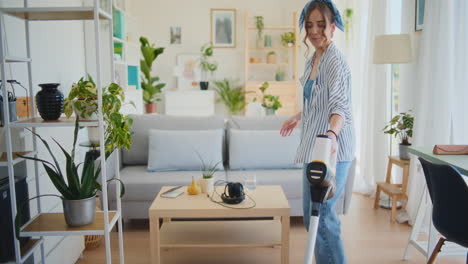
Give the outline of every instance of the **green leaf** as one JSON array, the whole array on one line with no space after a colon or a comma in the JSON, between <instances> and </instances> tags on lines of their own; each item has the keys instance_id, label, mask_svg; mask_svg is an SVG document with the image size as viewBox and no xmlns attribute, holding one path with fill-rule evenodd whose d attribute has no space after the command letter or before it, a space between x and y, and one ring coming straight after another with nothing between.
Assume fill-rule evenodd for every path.
<instances>
[{"instance_id":1,"label":"green leaf","mask_svg":"<svg viewBox=\"0 0 468 264\"><path fill-rule=\"evenodd\" d=\"M69 189L74 195L79 195L80 193L80 188L79 177L77 173L76 168L73 161L71 157L61 145L54 139L53 139L60 148L64 154L66 158L66 170L67 178Z\"/></svg>"},{"instance_id":2,"label":"green leaf","mask_svg":"<svg viewBox=\"0 0 468 264\"><path fill-rule=\"evenodd\" d=\"M46 172L48 175L53 184L56 188L62 195L65 199L69 199L71 200L75 198L75 197L71 191L70 191L63 178L61 175L59 175L46 164L43 163L43 167L45 168Z\"/></svg>"}]
</instances>

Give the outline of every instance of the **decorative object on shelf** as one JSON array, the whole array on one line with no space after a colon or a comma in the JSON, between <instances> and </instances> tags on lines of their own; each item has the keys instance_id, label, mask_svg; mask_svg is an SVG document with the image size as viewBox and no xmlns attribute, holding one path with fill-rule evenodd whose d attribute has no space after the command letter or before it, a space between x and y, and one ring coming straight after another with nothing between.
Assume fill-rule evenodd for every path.
<instances>
[{"instance_id":1,"label":"decorative object on shelf","mask_svg":"<svg viewBox=\"0 0 468 264\"><path fill-rule=\"evenodd\" d=\"M269 64L275 64L277 60L277 56L275 51L271 51L267 53L266 62Z\"/></svg>"},{"instance_id":2,"label":"decorative object on shelf","mask_svg":"<svg viewBox=\"0 0 468 264\"><path fill-rule=\"evenodd\" d=\"M272 46L272 42L271 37L270 35L265 35L264 38L264 46L266 47L270 47Z\"/></svg>"},{"instance_id":3,"label":"decorative object on shelf","mask_svg":"<svg viewBox=\"0 0 468 264\"><path fill-rule=\"evenodd\" d=\"M147 38L143 37L140 37L141 51L143 59L140 60L140 69L143 74L143 78L141 84L143 91L143 99L145 103L146 113L156 113L156 102L161 100L157 96L162 90L166 84L164 83L158 83L160 79L155 76L151 76L152 68L154 62L157 58L160 55L164 52L164 48L162 47L155 48L155 44L150 44Z\"/></svg>"},{"instance_id":4,"label":"decorative object on shelf","mask_svg":"<svg viewBox=\"0 0 468 264\"><path fill-rule=\"evenodd\" d=\"M344 13L345 13L344 21L345 33L345 37L347 42L352 38L353 30L353 14L354 12L352 8L346 8Z\"/></svg>"},{"instance_id":5,"label":"decorative object on shelf","mask_svg":"<svg viewBox=\"0 0 468 264\"><path fill-rule=\"evenodd\" d=\"M394 116L390 121L384 128L383 130L385 134L395 135L395 138L399 137L401 141L399 147L399 154L401 159L408 160L410 159L408 152L408 147L412 145L409 143L409 139L413 134L413 130L414 118L411 113L407 113L403 112Z\"/></svg>"},{"instance_id":6,"label":"decorative object on shelf","mask_svg":"<svg viewBox=\"0 0 468 264\"><path fill-rule=\"evenodd\" d=\"M199 179L202 194L203 193L207 193L210 197L213 192L214 190L214 173L218 170L217 168L221 161L218 162L213 165L213 163L206 164L203 159L199 152L196 152L202 164L200 170L201 168L202 175L202 179Z\"/></svg>"},{"instance_id":7,"label":"decorative object on shelf","mask_svg":"<svg viewBox=\"0 0 468 264\"><path fill-rule=\"evenodd\" d=\"M256 43L257 47L261 47L262 39L262 35L264 27L264 23L263 18L264 20L263 16L256 16L254 17L255 21L255 25L257 30L257 39Z\"/></svg>"},{"instance_id":8,"label":"decorative object on shelf","mask_svg":"<svg viewBox=\"0 0 468 264\"><path fill-rule=\"evenodd\" d=\"M126 115L119 112L125 100L123 88L115 83L111 83L110 85L102 89L102 99L103 105L102 109L105 126L105 130L104 134L106 153L111 154L115 148L124 148L129 149L132 143L132 138L130 130L132 125L132 120ZM80 79L77 83L72 85L72 88L67 98L65 99L64 112L67 117L71 116L74 109L79 111L74 113L80 118L87 118L97 116L97 89L92 77L88 75L88 80ZM89 128L89 134L98 136L93 141L97 144L99 135L96 128Z\"/></svg>"},{"instance_id":9,"label":"decorative object on shelf","mask_svg":"<svg viewBox=\"0 0 468 264\"><path fill-rule=\"evenodd\" d=\"M259 57L250 57L250 63L261 63L261 58Z\"/></svg>"},{"instance_id":10,"label":"decorative object on shelf","mask_svg":"<svg viewBox=\"0 0 468 264\"><path fill-rule=\"evenodd\" d=\"M236 9L211 9L211 39L212 47L219 48L236 48L236 42Z\"/></svg>"},{"instance_id":11,"label":"decorative object on shelf","mask_svg":"<svg viewBox=\"0 0 468 264\"><path fill-rule=\"evenodd\" d=\"M181 27L177 26L174 26L170 27L170 44L181 44Z\"/></svg>"},{"instance_id":12,"label":"decorative object on shelf","mask_svg":"<svg viewBox=\"0 0 468 264\"><path fill-rule=\"evenodd\" d=\"M59 119L63 109L64 105L64 97L61 91L58 90L59 83L45 83L38 85L42 88L36 95L36 102L39 113L41 117L45 120L55 120Z\"/></svg>"},{"instance_id":13,"label":"decorative object on shelf","mask_svg":"<svg viewBox=\"0 0 468 264\"><path fill-rule=\"evenodd\" d=\"M294 45L295 41L295 36L294 32L286 32L282 34L281 35L281 42L283 46L287 46L290 47Z\"/></svg>"},{"instance_id":14,"label":"decorative object on shelf","mask_svg":"<svg viewBox=\"0 0 468 264\"><path fill-rule=\"evenodd\" d=\"M276 111L277 110L283 106L279 100L279 96L276 96L265 94L265 90L269 87L269 83L267 82L263 82L259 89L261 90L262 94L262 105L265 109L266 116L267 115L274 115Z\"/></svg>"},{"instance_id":15,"label":"decorative object on shelf","mask_svg":"<svg viewBox=\"0 0 468 264\"><path fill-rule=\"evenodd\" d=\"M62 172L56 157L50 147L47 141L37 134L30 130L32 134L38 138L42 142L53 159L53 163L39 158L24 156L20 156L23 158L36 161L42 163L46 172L53 184L61 195L61 196L49 194L41 195L31 198L27 202L45 196L55 196L62 199L65 220L67 224L72 227L76 227L89 224L94 221L95 209L95 200L97 192L101 190L101 186L97 180L100 174L100 167L95 168L95 160L86 160L83 164L83 168L80 179L78 168L80 166L75 164L75 148L78 136L79 124L79 119L77 116L75 124L72 150L70 154L54 139L53 139L65 156L66 164L65 176ZM15 220L15 224L17 239L19 232L19 219L21 219L21 215L17 214ZM119 179L113 178L108 180L108 182L115 180L121 182L121 198L125 193L125 186Z\"/></svg>"},{"instance_id":16,"label":"decorative object on shelf","mask_svg":"<svg viewBox=\"0 0 468 264\"><path fill-rule=\"evenodd\" d=\"M197 184L194 178L195 177L192 177L192 181L190 185L187 188L187 190L188 194L192 195L196 195L200 193L200 188Z\"/></svg>"},{"instance_id":17,"label":"decorative object on shelf","mask_svg":"<svg viewBox=\"0 0 468 264\"><path fill-rule=\"evenodd\" d=\"M114 8L113 11L113 36L121 40L125 40L125 31L124 27L125 23L124 21L125 17L125 14L121 11L117 9Z\"/></svg>"},{"instance_id":18,"label":"decorative object on shelf","mask_svg":"<svg viewBox=\"0 0 468 264\"><path fill-rule=\"evenodd\" d=\"M275 74L275 80L278 81L283 81L285 80L285 76L286 74L284 70L280 67L279 66Z\"/></svg>"},{"instance_id":19,"label":"decorative object on shelf","mask_svg":"<svg viewBox=\"0 0 468 264\"><path fill-rule=\"evenodd\" d=\"M14 91L13 86L12 87L12 91L7 91L7 98L9 113L9 122L13 122L17 120L17 110L16 106L17 98ZM4 126L3 105L3 93L1 93L0 94L0 126ZM1 88L5 89L7 89L7 86L2 86L2 82L0 79L0 87ZM9 82L12 86L12 82L10 82L15 80L7 80L8 84Z\"/></svg>"},{"instance_id":20,"label":"decorative object on shelf","mask_svg":"<svg viewBox=\"0 0 468 264\"><path fill-rule=\"evenodd\" d=\"M242 85L237 85L237 81L229 80L230 79L225 79L221 81L214 81L215 87L214 89L220 98L216 101L218 102L222 101L229 110L230 115L235 115L239 114L243 111L246 106L246 93L244 90Z\"/></svg>"},{"instance_id":21,"label":"decorative object on shelf","mask_svg":"<svg viewBox=\"0 0 468 264\"><path fill-rule=\"evenodd\" d=\"M415 1L416 5L415 10L416 11L415 18L415 31L421 31L423 30L424 18L425 0L417 0Z\"/></svg>"},{"instance_id":22,"label":"decorative object on shelf","mask_svg":"<svg viewBox=\"0 0 468 264\"><path fill-rule=\"evenodd\" d=\"M197 54L183 53L177 55L176 61L177 65L173 68L173 73L177 78L177 90L190 90L199 89L199 82L201 74L201 69L198 65L199 55Z\"/></svg>"},{"instance_id":23,"label":"decorative object on shelf","mask_svg":"<svg viewBox=\"0 0 468 264\"><path fill-rule=\"evenodd\" d=\"M201 77L200 86L201 90L207 90L209 85L209 84L207 75L209 71L212 74L216 71L217 67L217 63L215 62L211 62L209 58L213 56L213 48L210 42L201 47L201 54L199 60L199 64L201 71Z\"/></svg>"}]
</instances>

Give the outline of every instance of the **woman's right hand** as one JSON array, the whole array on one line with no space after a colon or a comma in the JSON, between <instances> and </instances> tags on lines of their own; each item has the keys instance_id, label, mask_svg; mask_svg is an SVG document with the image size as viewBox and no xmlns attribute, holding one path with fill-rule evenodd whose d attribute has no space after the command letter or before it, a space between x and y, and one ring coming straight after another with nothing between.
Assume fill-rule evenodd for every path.
<instances>
[{"instance_id":1,"label":"woman's right hand","mask_svg":"<svg viewBox=\"0 0 468 264\"><path fill-rule=\"evenodd\" d=\"M291 134L296 126L298 125L301 119L301 112L299 112L299 113L286 120L283 124L281 128L280 133L283 137L291 135Z\"/></svg>"}]
</instances>

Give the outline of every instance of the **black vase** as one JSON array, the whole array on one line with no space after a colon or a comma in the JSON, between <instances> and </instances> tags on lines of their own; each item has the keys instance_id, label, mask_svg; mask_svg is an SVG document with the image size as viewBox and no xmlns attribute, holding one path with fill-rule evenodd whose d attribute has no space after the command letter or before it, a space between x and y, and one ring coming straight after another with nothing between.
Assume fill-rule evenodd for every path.
<instances>
[{"instance_id":1,"label":"black vase","mask_svg":"<svg viewBox=\"0 0 468 264\"><path fill-rule=\"evenodd\" d=\"M63 109L64 101L64 97L62 93L57 89L60 84L58 83L44 83L39 85L42 89L36 95L36 102L39 113L41 117L45 120L55 120L59 119Z\"/></svg>"},{"instance_id":2,"label":"black vase","mask_svg":"<svg viewBox=\"0 0 468 264\"><path fill-rule=\"evenodd\" d=\"M199 84L200 82L200 86L201 90L208 90L209 82L207 81L200 81Z\"/></svg>"}]
</instances>

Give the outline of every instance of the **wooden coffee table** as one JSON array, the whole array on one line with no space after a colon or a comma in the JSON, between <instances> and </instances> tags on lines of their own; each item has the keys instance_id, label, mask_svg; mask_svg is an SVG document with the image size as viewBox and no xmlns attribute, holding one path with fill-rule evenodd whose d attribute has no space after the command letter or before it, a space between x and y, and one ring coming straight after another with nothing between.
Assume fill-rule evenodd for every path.
<instances>
[{"instance_id":1,"label":"wooden coffee table","mask_svg":"<svg viewBox=\"0 0 468 264\"><path fill-rule=\"evenodd\" d=\"M257 186L255 191L246 193L256 202L255 208L243 209L234 209L224 207L211 201L206 194L190 195L185 193L176 198L164 198L159 195L172 187L164 186L149 209L151 258L152 263L160 264L160 249L193 247L200 248L244 248L267 247L281 247L281 264L289 263L289 240L290 208L281 186ZM179 221L182 218L196 219L201 218L240 218L234 221L219 220L191 221ZM247 197L246 200L235 206L240 208L254 205ZM258 220L254 217L273 217L273 220ZM218 187L219 194L223 191L225 187ZM163 224L159 225L159 218L163 218ZM177 221L171 221L171 218L177 218ZM220 199L215 195L214 200Z\"/></svg>"}]
</instances>

